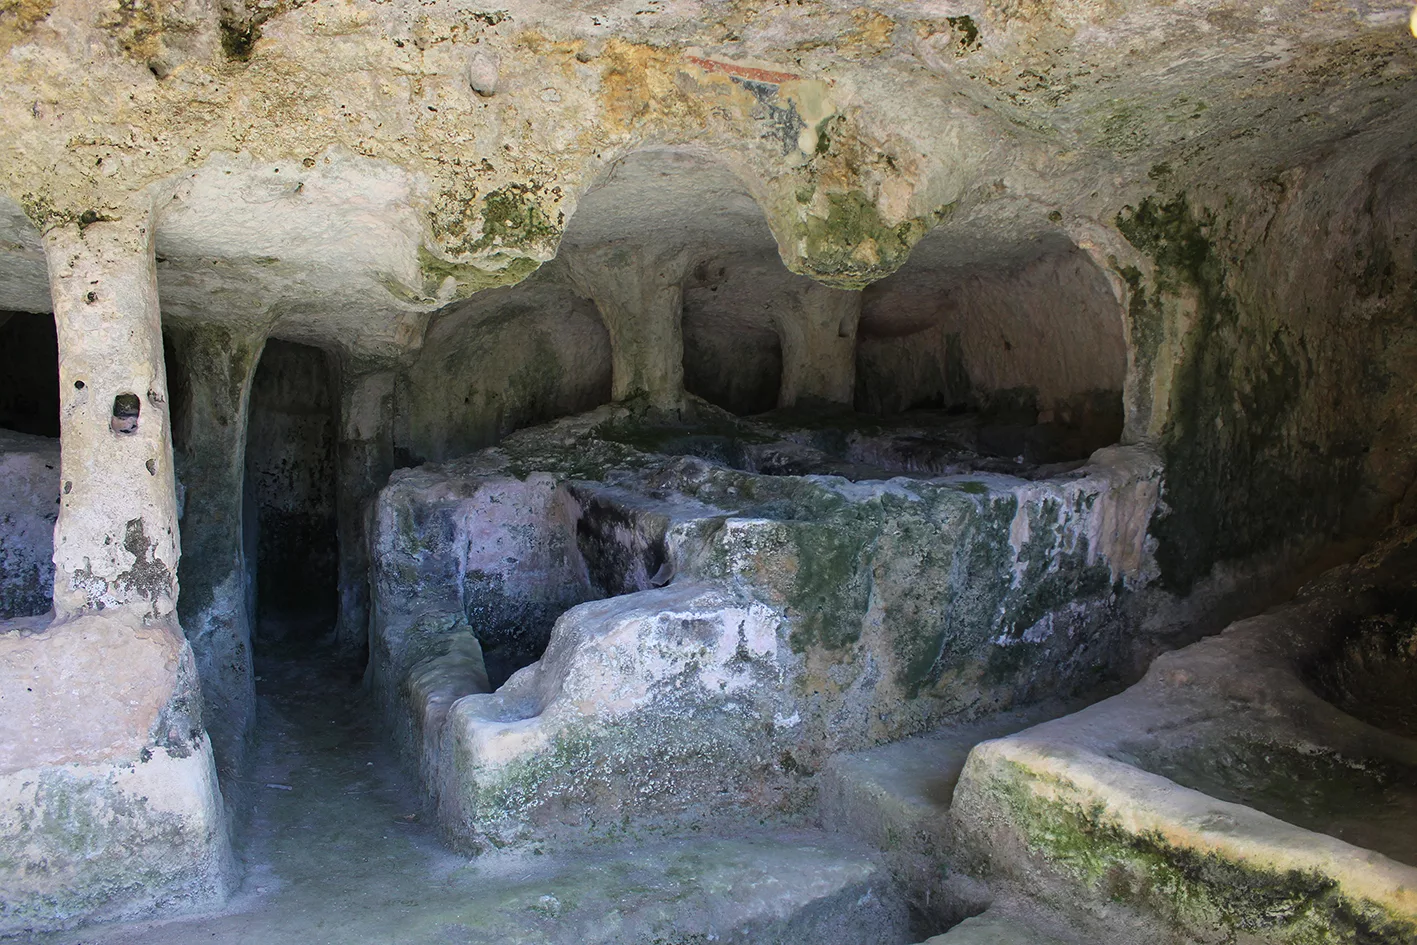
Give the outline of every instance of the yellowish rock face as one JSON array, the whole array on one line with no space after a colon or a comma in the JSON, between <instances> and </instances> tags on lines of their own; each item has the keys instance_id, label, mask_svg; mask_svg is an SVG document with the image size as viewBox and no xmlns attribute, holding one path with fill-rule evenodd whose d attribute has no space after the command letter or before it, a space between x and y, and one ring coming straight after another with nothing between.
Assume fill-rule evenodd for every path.
<instances>
[{"instance_id":1,"label":"yellowish rock face","mask_svg":"<svg viewBox=\"0 0 1417 945\"><path fill-rule=\"evenodd\" d=\"M1412 41L1387 13L1360 20L1290 2L1248 14L1207 8L1183 13L1159 3L991 5L944 18L893 6L690 3L655 10L525 2L486 12L412 3L159 3L117 12L74 0L22 0L0 10L8 146L0 160L0 189L42 228L65 214L112 213L135 197L154 204L173 311L248 322L274 306L299 310L302 331L378 354L417 344L421 314L457 297L518 281L552 256L584 196L624 155L649 149L689 150L731 169L756 201L788 268L833 285L860 288L899 268L924 233L943 224L1018 240L1056 209L1063 231L1101 220L1152 189L1151 171L1164 165L1176 184L1245 174L1347 132L1346 116L1381 117L1405 98L1395 91L1414 72ZM209 315L198 298L204 290L230 292L232 303ZM22 271L33 262L7 249L0 270ZM1316 113L1301 102L1331 102Z\"/></svg>"}]
</instances>

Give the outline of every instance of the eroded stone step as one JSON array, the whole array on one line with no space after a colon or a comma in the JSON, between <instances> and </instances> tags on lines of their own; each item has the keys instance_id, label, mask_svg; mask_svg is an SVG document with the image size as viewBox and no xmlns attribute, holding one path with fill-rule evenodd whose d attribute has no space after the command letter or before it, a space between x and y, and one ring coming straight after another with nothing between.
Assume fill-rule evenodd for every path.
<instances>
[{"instance_id":1,"label":"eroded stone step","mask_svg":"<svg viewBox=\"0 0 1417 945\"><path fill-rule=\"evenodd\" d=\"M1010 903L996 905L979 915L966 919L946 932L926 940L922 945L1082 945L1086 942L1097 945L1096 940L1079 937L1058 917L1031 911Z\"/></svg>"},{"instance_id":2,"label":"eroded stone step","mask_svg":"<svg viewBox=\"0 0 1417 945\"><path fill-rule=\"evenodd\" d=\"M601 848L577 856L487 855L443 874L367 877L367 887L350 889L346 901L333 904L291 882L266 899L246 902L244 911L171 922L102 927L42 939L48 945L183 945L190 942L278 945L396 941L402 945L574 945L701 942L789 945L903 945L911 940L904 903L893 891L890 876L872 852L846 839L811 831L769 832L754 838L699 838L632 847Z\"/></svg>"},{"instance_id":3,"label":"eroded stone step","mask_svg":"<svg viewBox=\"0 0 1417 945\"><path fill-rule=\"evenodd\" d=\"M955 786L971 749L981 741L1006 736L1082 708L1079 702L1051 701L992 716L967 725L952 727L867 750L838 754L829 760L821 773L819 801L822 824L829 830L849 834L886 851L938 855L947 850L948 813Z\"/></svg>"}]
</instances>

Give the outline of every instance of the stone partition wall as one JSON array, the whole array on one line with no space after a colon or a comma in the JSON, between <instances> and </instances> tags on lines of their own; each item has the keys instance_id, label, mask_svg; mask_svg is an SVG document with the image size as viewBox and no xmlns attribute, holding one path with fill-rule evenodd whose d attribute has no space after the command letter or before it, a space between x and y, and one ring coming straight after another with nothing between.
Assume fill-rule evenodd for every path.
<instances>
[{"instance_id":1,"label":"stone partition wall","mask_svg":"<svg viewBox=\"0 0 1417 945\"><path fill-rule=\"evenodd\" d=\"M645 829L725 818L796 816L811 798L811 775L827 756L1093 684L1128 661L1128 603L1155 575L1145 536L1160 485L1156 458L1139 447L1101 451L1086 468L1048 480L988 473L854 482L834 476L770 475L674 452L676 445L719 438L746 468L800 445L710 411L703 433L608 408L511 436L498 447L448 464L399 473L381 495L371 540L375 579L371 677L384 714L418 764L447 834L459 845L475 849L602 838L630 821ZM507 672L480 673L486 654L520 644L523 668L491 695Z\"/></svg>"},{"instance_id":2,"label":"stone partition wall","mask_svg":"<svg viewBox=\"0 0 1417 945\"><path fill-rule=\"evenodd\" d=\"M122 218L79 221L78 215L37 220L44 232L59 343L61 406L60 510L54 533L54 615L0 623L0 706L7 723L0 746L0 934L141 914L160 908L199 908L221 901L230 867L226 823L203 717L195 661L175 615L179 545L166 384L149 215L140 207L128 207Z\"/></svg>"},{"instance_id":3,"label":"stone partition wall","mask_svg":"<svg viewBox=\"0 0 1417 945\"><path fill-rule=\"evenodd\" d=\"M254 674L251 651L255 614L250 610L246 584L248 563L243 542L245 461L251 382L265 342L263 331L203 325L171 327L166 333L170 363L175 455L178 478L183 488L183 554L179 570L181 589L177 611L195 653L207 711L207 725L219 760L231 770L239 769L255 714Z\"/></svg>"}]
</instances>

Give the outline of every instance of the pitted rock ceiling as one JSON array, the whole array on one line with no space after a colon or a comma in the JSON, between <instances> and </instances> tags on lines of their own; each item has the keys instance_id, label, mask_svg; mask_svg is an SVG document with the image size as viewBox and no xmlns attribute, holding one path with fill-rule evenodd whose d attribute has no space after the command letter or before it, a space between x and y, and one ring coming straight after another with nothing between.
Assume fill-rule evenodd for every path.
<instances>
[{"instance_id":1,"label":"pitted rock ceiling","mask_svg":"<svg viewBox=\"0 0 1417 945\"><path fill-rule=\"evenodd\" d=\"M174 322L226 320L381 361L418 348L428 312L485 287L517 282L557 253L559 243L637 237L687 245L702 259L775 246L789 269L840 287L861 287L898 269L925 233L932 267L968 267L1039 255L1038 244L1075 242L1102 264L1136 256L1110 225L1118 212L1148 196L1235 181L1281 185L1285 170L1347 148L1371 156L1402 153L1417 127L1410 87L1417 63L1406 2L1272 3L998 0L987 2L518 2L480 10L455 2L236 0L23 0L0 9L0 77L6 133L0 152L0 310L49 310L36 225L154 211L164 316ZM659 167L694 171L663 187Z\"/></svg>"}]
</instances>

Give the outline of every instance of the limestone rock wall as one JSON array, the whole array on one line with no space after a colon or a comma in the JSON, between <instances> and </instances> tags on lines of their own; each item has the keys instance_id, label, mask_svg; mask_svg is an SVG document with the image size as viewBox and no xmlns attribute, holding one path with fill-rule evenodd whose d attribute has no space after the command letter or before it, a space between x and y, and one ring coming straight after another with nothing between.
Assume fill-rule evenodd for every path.
<instances>
[{"instance_id":1,"label":"limestone rock wall","mask_svg":"<svg viewBox=\"0 0 1417 945\"><path fill-rule=\"evenodd\" d=\"M228 331L233 359L212 376L231 380L269 336L322 347L339 369L310 399L340 420L322 468L335 497L315 503L342 545L317 555L322 576L339 568L339 640L357 648L370 610L391 690L428 657L475 663L465 640L480 599L510 627L531 601L539 635L556 610L611 591L588 546L649 594L660 570L762 589L788 637L775 650L817 688L803 717L843 738L892 738L932 719L923 691L962 711L1021 695L1057 663L1088 672L1126 635L1101 606L1124 571L1194 596L1222 565L1305 556L1319 543L1412 511L1413 166L1416 60L1405 1L1331 6L1284 0L1256 8L1133 0L932 7L857 0L785 5L512 2L498 11L410 1L119 3L49 0L1 9L0 310L56 314L62 439L54 631L96 612L172 632L181 547L162 322ZM683 463L662 476L695 521L723 520L670 549L668 512L561 486L507 500L534 522L556 522L554 564L530 569L561 597L497 597L519 568L468 542L469 516L444 510L410 518L367 600L366 559L363 527L368 500L398 460L445 459L540 421L612 400L639 399L681 414L697 392L745 413L768 403L776 372L776 404L852 399L872 409L968 403L1086 428L1087 449L1113 440L1120 389L1127 456L1071 478L988 480L911 499L892 486L831 487ZM249 711L249 684L233 581L241 558L229 508L192 516L194 627L205 685ZM228 384L190 444L217 443L233 490L244 393ZM495 472L521 484L550 455L564 480L599 482L612 463L525 447ZM212 784L191 775L181 797L203 827L178 846L205 863L218 844ZM36 840L73 890L101 890L63 823ZM866 545L906 564L928 599L866 562ZM101 777L144 764L136 729ZM29 795L7 823L6 842L47 802ZM596 501L606 513L584 537L565 524ZM58 922L100 907L95 895L31 922ZM478 695L475 666L437 691ZM1101 533L1118 538L1106 569L1090 557ZM181 861L125 839L105 849ZM555 258L521 301L509 290ZM920 624L940 608L967 629ZM7 891L6 901L39 902L39 886ZM223 619L202 605L225 584ZM151 692L189 692L159 673ZM182 882L159 870L145 890Z\"/></svg>"},{"instance_id":2,"label":"limestone rock wall","mask_svg":"<svg viewBox=\"0 0 1417 945\"><path fill-rule=\"evenodd\" d=\"M962 719L1086 685L1121 669L1138 640L1128 631L1130 602L1155 577L1145 530L1156 506L1159 471L1151 454L1133 447L1102 451L1082 473L1034 481L990 473L854 483L842 478L762 474L674 452L693 432L661 431L617 407L525 431L456 463L400 472L380 496L373 534L374 614L370 676L386 718L419 765L449 836L468 848L600 838L617 822L672 823L770 814L791 817L811 795L808 776L830 752L893 740L948 719ZM475 686L429 687L416 680L473 640L486 657L519 642L522 668L492 695ZM488 658L480 685L497 686L502 675Z\"/></svg>"},{"instance_id":3,"label":"limestone rock wall","mask_svg":"<svg viewBox=\"0 0 1417 945\"><path fill-rule=\"evenodd\" d=\"M932 266L933 239L919 248L911 264L867 291L863 315L856 400L859 409L889 414L915 406L971 407L1084 429L1091 435L1093 449L1117 441L1122 427L1122 397L1127 360L1122 308L1105 273L1083 251L1067 244L1000 248L1003 261L969 268ZM1032 252L1038 255L1009 263L1007 253Z\"/></svg>"},{"instance_id":4,"label":"limestone rock wall","mask_svg":"<svg viewBox=\"0 0 1417 945\"><path fill-rule=\"evenodd\" d=\"M515 288L493 290L440 313L429 325L420 357L402 374L396 392L395 446L404 462L442 462L488 446L512 431L591 409L610 400L611 361L608 337L594 305L576 296L553 272L546 272Z\"/></svg>"},{"instance_id":5,"label":"limestone rock wall","mask_svg":"<svg viewBox=\"0 0 1417 945\"><path fill-rule=\"evenodd\" d=\"M776 408L783 375L783 350L773 322L773 311L785 301L781 297L792 277L772 258L734 257L703 262L692 271L690 285L685 290L683 319L685 388L691 393L738 415L750 415Z\"/></svg>"},{"instance_id":6,"label":"limestone rock wall","mask_svg":"<svg viewBox=\"0 0 1417 945\"><path fill-rule=\"evenodd\" d=\"M1179 591L1187 591L1219 561L1303 548L1384 525L1410 488L1417 466L1412 450L1414 341L1411 302L1417 278L1417 218L1406 137L1374 133L1356 138L1341 152L1261 184L1160 194L1119 215L1117 225L1140 255L1136 266L1119 268L1130 284L1130 326L1137 391L1147 408L1129 422L1129 436L1155 439L1167 466L1166 509L1153 527L1165 581Z\"/></svg>"},{"instance_id":7,"label":"limestone rock wall","mask_svg":"<svg viewBox=\"0 0 1417 945\"><path fill-rule=\"evenodd\" d=\"M147 625L115 615L96 615L47 625L43 620L0 624L0 703L9 733L0 754L0 935L71 925L82 921L140 916L158 909L198 909L218 904L225 896L232 866L210 744L203 729L200 693L191 652L175 625Z\"/></svg>"},{"instance_id":8,"label":"limestone rock wall","mask_svg":"<svg viewBox=\"0 0 1417 945\"><path fill-rule=\"evenodd\" d=\"M399 472L381 493L374 512L370 536L373 598L368 676L377 698L391 718L401 712L399 691L410 669L445 644L447 635L470 626L499 684L514 670L537 658L557 617L572 605L597 596L576 545L577 502L549 475L535 475L523 481L503 477L483 482L452 482L427 469Z\"/></svg>"}]
</instances>

